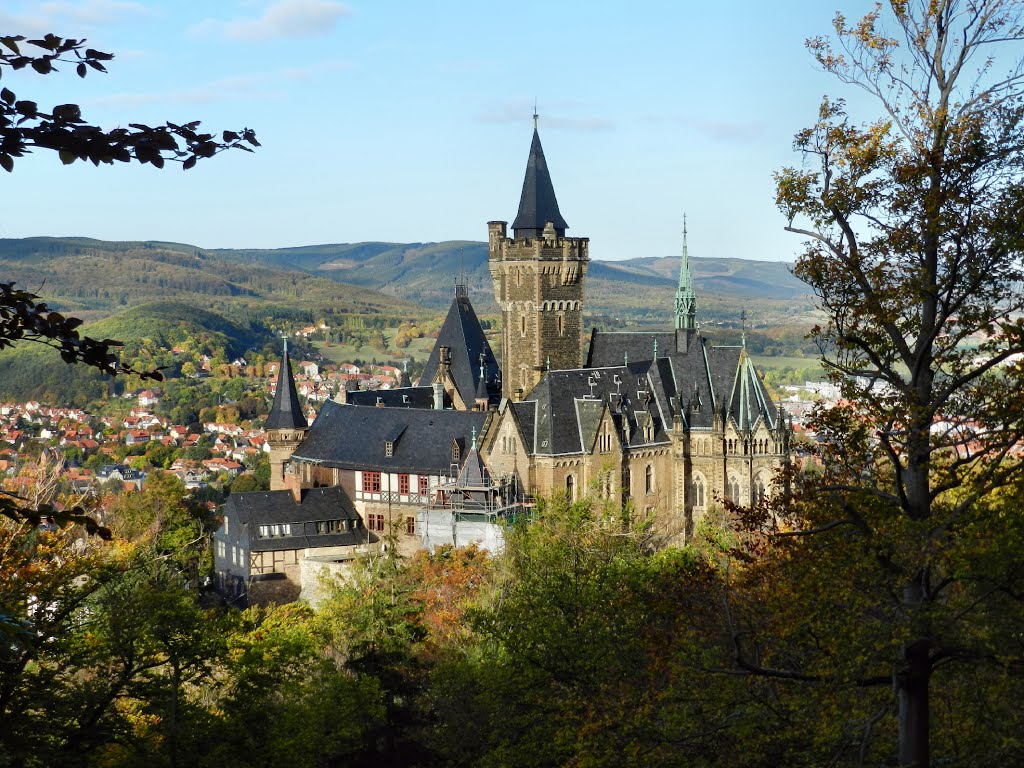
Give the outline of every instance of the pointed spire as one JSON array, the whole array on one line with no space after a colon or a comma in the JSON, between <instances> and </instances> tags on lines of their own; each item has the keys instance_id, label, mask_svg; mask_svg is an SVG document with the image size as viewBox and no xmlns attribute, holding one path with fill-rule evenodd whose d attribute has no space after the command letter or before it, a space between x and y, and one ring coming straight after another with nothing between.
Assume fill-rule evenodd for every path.
<instances>
[{"instance_id":1,"label":"pointed spire","mask_svg":"<svg viewBox=\"0 0 1024 768\"><path fill-rule=\"evenodd\" d=\"M287 346L287 339L284 339L283 351L274 401L265 425L265 430L278 429L308 429L308 423L298 398Z\"/></svg>"},{"instance_id":2,"label":"pointed spire","mask_svg":"<svg viewBox=\"0 0 1024 768\"><path fill-rule=\"evenodd\" d=\"M534 117L535 124L518 214L512 226L516 238L541 238L546 223L551 222L558 237L564 237L568 225L560 213L553 186L536 125L537 117L535 110Z\"/></svg>"},{"instance_id":3,"label":"pointed spire","mask_svg":"<svg viewBox=\"0 0 1024 768\"><path fill-rule=\"evenodd\" d=\"M688 252L686 217L684 213L683 240L678 287L675 298L675 329L690 330L696 330L696 299L690 267Z\"/></svg>"},{"instance_id":4,"label":"pointed spire","mask_svg":"<svg viewBox=\"0 0 1024 768\"><path fill-rule=\"evenodd\" d=\"M489 398L486 376L486 354L481 351L479 358L480 358L479 377L475 395L477 401L487 401Z\"/></svg>"}]
</instances>

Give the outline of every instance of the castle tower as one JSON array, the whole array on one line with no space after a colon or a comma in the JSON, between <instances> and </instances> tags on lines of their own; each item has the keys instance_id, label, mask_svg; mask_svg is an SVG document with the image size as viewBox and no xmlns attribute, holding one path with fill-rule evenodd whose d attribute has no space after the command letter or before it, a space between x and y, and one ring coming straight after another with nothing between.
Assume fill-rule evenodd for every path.
<instances>
[{"instance_id":1,"label":"castle tower","mask_svg":"<svg viewBox=\"0 0 1024 768\"><path fill-rule=\"evenodd\" d=\"M547 369L580 368L584 281L589 259L589 238L571 238L564 236L568 226L560 212L538 133L535 113L533 135L518 213L512 225L513 238L507 237L507 221L489 221L489 266L497 302L502 312L503 329L502 352L502 397L516 399L528 393Z\"/></svg>"},{"instance_id":2,"label":"castle tower","mask_svg":"<svg viewBox=\"0 0 1024 768\"><path fill-rule=\"evenodd\" d=\"M287 488L284 473L284 466L295 450L305 437L309 427L298 397L294 382L294 378L285 339L274 401L265 425L270 452L270 464L271 468L270 491L283 490Z\"/></svg>"}]
</instances>

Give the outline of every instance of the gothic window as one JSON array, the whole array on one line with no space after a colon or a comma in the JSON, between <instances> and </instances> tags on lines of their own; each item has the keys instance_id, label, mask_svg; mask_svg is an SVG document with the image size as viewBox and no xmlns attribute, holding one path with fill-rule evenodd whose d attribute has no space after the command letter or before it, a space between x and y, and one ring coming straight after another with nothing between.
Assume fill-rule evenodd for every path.
<instances>
[{"instance_id":1,"label":"gothic window","mask_svg":"<svg viewBox=\"0 0 1024 768\"><path fill-rule=\"evenodd\" d=\"M648 464L645 469L645 493L649 495L654 493L654 472L653 465Z\"/></svg>"},{"instance_id":2,"label":"gothic window","mask_svg":"<svg viewBox=\"0 0 1024 768\"><path fill-rule=\"evenodd\" d=\"M697 475L692 478L690 489L690 497L692 501L692 506L697 507L704 507L706 502L705 499L705 485L703 477Z\"/></svg>"},{"instance_id":3,"label":"gothic window","mask_svg":"<svg viewBox=\"0 0 1024 768\"><path fill-rule=\"evenodd\" d=\"M759 504L764 502L767 496L767 490L765 480L763 474L759 474L755 479L754 488L754 503Z\"/></svg>"},{"instance_id":4,"label":"gothic window","mask_svg":"<svg viewBox=\"0 0 1024 768\"><path fill-rule=\"evenodd\" d=\"M525 315L520 316L520 326L521 336L525 337L527 330L527 323Z\"/></svg>"},{"instance_id":5,"label":"gothic window","mask_svg":"<svg viewBox=\"0 0 1024 768\"><path fill-rule=\"evenodd\" d=\"M730 475L727 481L727 496L729 501L735 504L740 504L740 483L738 478L734 475Z\"/></svg>"},{"instance_id":6,"label":"gothic window","mask_svg":"<svg viewBox=\"0 0 1024 768\"><path fill-rule=\"evenodd\" d=\"M564 335L564 315L560 314L556 317L557 329L557 335L560 337Z\"/></svg>"},{"instance_id":7,"label":"gothic window","mask_svg":"<svg viewBox=\"0 0 1024 768\"><path fill-rule=\"evenodd\" d=\"M575 479L574 475L570 474L566 478L566 493L570 501L575 501L576 496Z\"/></svg>"}]
</instances>

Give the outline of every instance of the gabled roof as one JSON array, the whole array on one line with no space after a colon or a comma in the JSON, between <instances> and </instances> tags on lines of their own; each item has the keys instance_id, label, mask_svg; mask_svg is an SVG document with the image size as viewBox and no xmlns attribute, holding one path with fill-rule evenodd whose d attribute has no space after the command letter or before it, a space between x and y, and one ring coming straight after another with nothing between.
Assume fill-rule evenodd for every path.
<instances>
[{"instance_id":1,"label":"gabled roof","mask_svg":"<svg viewBox=\"0 0 1024 768\"><path fill-rule=\"evenodd\" d=\"M433 407L433 388L428 385L413 387L402 387L394 389L362 390L347 391L345 399L347 403L364 407L371 407L379 404L386 407L429 409ZM444 404L446 408L452 407L452 401L446 395Z\"/></svg>"},{"instance_id":2,"label":"gabled roof","mask_svg":"<svg viewBox=\"0 0 1024 768\"><path fill-rule=\"evenodd\" d=\"M628 359L630 369L635 364L649 366L652 394L667 419L671 419L677 408L681 408L683 419L690 428L711 429L715 414L730 416L739 429L754 428L760 418L770 427L776 426L777 415L768 393L751 360L741 346L713 346L700 336L691 336L688 349L678 349L677 343L687 331L673 332L602 332L594 329L587 361L588 368L599 369L603 366L620 365L623 359ZM648 362L652 355L657 341L657 361Z\"/></svg>"},{"instance_id":3,"label":"gabled roof","mask_svg":"<svg viewBox=\"0 0 1024 768\"><path fill-rule=\"evenodd\" d=\"M295 386L293 373L287 349L287 341L285 341L275 396L273 404L263 429L299 429L304 430L309 426L301 406Z\"/></svg>"},{"instance_id":4,"label":"gabled roof","mask_svg":"<svg viewBox=\"0 0 1024 768\"><path fill-rule=\"evenodd\" d=\"M473 428L480 435L488 417L486 412L358 406L328 401L324 405L303 442L292 455L292 460L307 461L334 467L406 473L447 474L450 469L452 443L456 440L463 450L470 445ZM385 443L400 430L400 436L392 442L392 456L386 456Z\"/></svg>"},{"instance_id":5,"label":"gabled roof","mask_svg":"<svg viewBox=\"0 0 1024 768\"><path fill-rule=\"evenodd\" d=\"M524 436L528 453L536 455L557 455L576 454L591 451L605 407L609 409L620 426L629 425L630 445L658 444L668 441L666 430L671 427L667 406L654 388L649 372L652 364L648 362L597 369L556 370L547 372L523 402L511 404ZM642 422L650 421L655 430L649 440L638 426L638 413Z\"/></svg>"},{"instance_id":6,"label":"gabled roof","mask_svg":"<svg viewBox=\"0 0 1024 768\"><path fill-rule=\"evenodd\" d=\"M564 237L568 225L560 213L552 182L536 127L535 126L524 180L518 214L512 225L516 238L536 238L541 236L546 222L551 221L558 237Z\"/></svg>"},{"instance_id":7,"label":"gabled roof","mask_svg":"<svg viewBox=\"0 0 1024 768\"><path fill-rule=\"evenodd\" d=\"M458 393L464 404L471 408L477 393L480 380L480 355L484 356L484 375L490 396L496 401L500 392L500 386L496 384L500 377L500 369L468 296L462 293L454 299L420 378L421 385L430 385L437 373L440 362L440 347L448 347L451 355L451 375Z\"/></svg>"},{"instance_id":8,"label":"gabled roof","mask_svg":"<svg viewBox=\"0 0 1024 768\"><path fill-rule=\"evenodd\" d=\"M224 515L250 527L249 538L251 551L272 551L321 547L347 546L377 541L376 537L361 526L361 519L348 496L340 486L305 489L301 491L301 502L297 502L290 490L229 494L224 506ZM292 535L264 538L258 536L258 526L288 524L292 529ZM348 522L346 531L320 534L315 533L315 521L343 520Z\"/></svg>"},{"instance_id":9,"label":"gabled roof","mask_svg":"<svg viewBox=\"0 0 1024 768\"><path fill-rule=\"evenodd\" d=\"M739 429L754 429L761 420L765 421L770 428L775 426L776 412L765 387L759 376L748 354L743 350L736 372L727 411Z\"/></svg>"}]
</instances>

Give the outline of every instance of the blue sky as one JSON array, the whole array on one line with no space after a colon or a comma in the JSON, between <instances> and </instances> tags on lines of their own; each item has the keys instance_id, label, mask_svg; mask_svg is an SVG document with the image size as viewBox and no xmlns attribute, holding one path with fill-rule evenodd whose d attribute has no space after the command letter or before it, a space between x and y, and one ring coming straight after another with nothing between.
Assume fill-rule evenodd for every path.
<instances>
[{"instance_id":1,"label":"blue sky","mask_svg":"<svg viewBox=\"0 0 1024 768\"><path fill-rule=\"evenodd\" d=\"M169 240L209 247L275 247L370 240L421 242L457 239L485 240L487 220L514 219L531 135L534 99L539 107L541 136L569 235L590 237L592 258L607 259L676 254L686 211L691 255L792 260L800 244L773 205L772 171L801 161L791 150L792 134L813 121L822 94L844 94L841 85L816 69L803 46L806 37L827 32L837 6L852 17L868 10L869 2L800 0L719 3L667 2L461 2L409 0L243 0L222 2L99 0L6 3L0 12L0 29L11 34L87 37L92 47L117 54L108 71L79 80L71 66L45 78L29 72L4 72L3 85L42 104L79 103L86 119L110 127L126 123L201 120L207 130L253 128L264 146L253 155L229 152L183 173L179 168L63 166L51 152L18 159L13 174L1 176L0 237L81 235L113 240Z\"/></svg>"}]
</instances>

